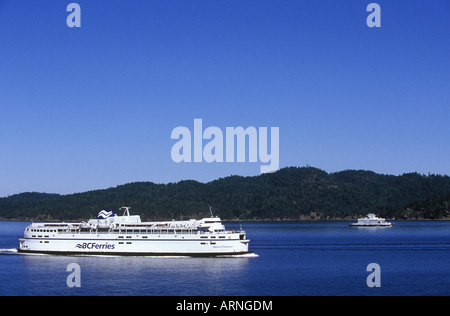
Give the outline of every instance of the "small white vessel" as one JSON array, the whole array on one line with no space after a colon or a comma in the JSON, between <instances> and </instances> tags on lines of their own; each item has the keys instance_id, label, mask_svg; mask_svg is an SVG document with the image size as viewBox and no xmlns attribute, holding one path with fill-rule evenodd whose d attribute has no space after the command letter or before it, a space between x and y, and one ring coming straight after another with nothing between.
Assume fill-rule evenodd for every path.
<instances>
[{"instance_id":1,"label":"small white vessel","mask_svg":"<svg viewBox=\"0 0 450 316\"><path fill-rule=\"evenodd\" d=\"M71 223L33 223L25 228L24 237L20 239L20 246L18 251L23 253L72 254L113 255L161 255L165 256L172 255L200 256L235 255L251 253L248 249L250 240L246 239L246 233L242 229L238 231L226 230L219 217L213 216L199 220L155 222L141 222L140 215L129 215L129 207L122 207L124 211L123 216L118 216L113 212L101 211L96 219L91 219L87 222Z\"/></svg>"},{"instance_id":2,"label":"small white vessel","mask_svg":"<svg viewBox=\"0 0 450 316\"><path fill-rule=\"evenodd\" d=\"M353 223L349 225L351 226L364 227L374 227L378 226L379 227L383 227L394 226L394 224L390 222L386 222L384 218L380 218L375 215L376 214L370 213L364 218L362 218L358 219L357 223Z\"/></svg>"}]
</instances>

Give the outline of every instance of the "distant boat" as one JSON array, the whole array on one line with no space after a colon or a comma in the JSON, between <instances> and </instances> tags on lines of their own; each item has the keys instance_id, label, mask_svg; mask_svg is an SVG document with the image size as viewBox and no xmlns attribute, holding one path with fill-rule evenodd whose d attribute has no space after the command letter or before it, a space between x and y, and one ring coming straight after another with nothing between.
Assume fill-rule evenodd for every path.
<instances>
[{"instance_id":1,"label":"distant boat","mask_svg":"<svg viewBox=\"0 0 450 316\"><path fill-rule=\"evenodd\" d=\"M390 222L386 222L384 218L380 218L375 215L376 214L370 213L364 218L360 218L357 223L353 223L349 225L351 226L362 227L383 227L394 226L394 224Z\"/></svg>"}]
</instances>

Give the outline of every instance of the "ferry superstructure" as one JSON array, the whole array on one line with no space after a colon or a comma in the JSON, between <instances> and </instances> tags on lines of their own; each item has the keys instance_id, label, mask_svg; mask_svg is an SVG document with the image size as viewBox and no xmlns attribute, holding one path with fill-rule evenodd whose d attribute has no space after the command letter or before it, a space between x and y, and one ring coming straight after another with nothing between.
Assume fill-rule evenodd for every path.
<instances>
[{"instance_id":1,"label":"ferry superstructure","mask_svg":"<svg viewBox=\"0 0 450 316\"><path fill-rule=\"evenodd\" d=\"M128 207L121 207L124 211L123 216L118 216L112 212L101 211L96 219L91 219L87 222L71 223L33 223L25 228L24 237L20 239L20 246L18 251L24 253L115 255L164 255L169 256L174 255L199 256L237 255L250 253L249 248L249 241L244 230L234 231L226 230L219 217L213 216L199 220L193 219L186 221L141 222L140 215L130 215Z\"/></svg>"},{"instance_id":2,"label":"ferry superstructure","mask_svg":"<svg viewBox=\"0 0 450 316\"><path fill-rule=\"evenodd\" d=\"M353 223L349 225L351 226L362 227L386 227L393 226L395 225L390 222L386 222L384 218L380 218L375 215L376 214L370 213L364 218L362 218L358 219L357 223Z\"/></svg>"}]
</instances>

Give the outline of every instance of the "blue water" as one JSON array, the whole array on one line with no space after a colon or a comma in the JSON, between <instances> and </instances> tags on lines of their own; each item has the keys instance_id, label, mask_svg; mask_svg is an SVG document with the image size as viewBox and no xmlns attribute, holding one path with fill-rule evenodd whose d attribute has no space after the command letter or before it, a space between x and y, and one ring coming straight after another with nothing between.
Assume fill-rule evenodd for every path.
<instances>
[{"instance_id":1,"label":"blue water","mask_svg":"<svg viewBox=\"0 0 450 316\"><path fill-rule=\"evenodd\" d=\"M436 295L450 295L450 222L396 222L396 227L384 228L361 228L349 227L347 222L313 222L227 223L227 228L237 228L242 225L251 241L250 247L259 257L250 258L119 257L115 256L105 257L33 255L18 254L12 250L17 247L24 228L30 223L20 222L0 222L0 295L179 295L183 296L248 295ZM69 288L65 282L69 274L66 270L69 263L76 263L80 266L81 288ZM381 269L380 275L381 287L368 287L366 281L370 273L365 270L370 263L378 263Z\"/></svg>"}]
</instances>

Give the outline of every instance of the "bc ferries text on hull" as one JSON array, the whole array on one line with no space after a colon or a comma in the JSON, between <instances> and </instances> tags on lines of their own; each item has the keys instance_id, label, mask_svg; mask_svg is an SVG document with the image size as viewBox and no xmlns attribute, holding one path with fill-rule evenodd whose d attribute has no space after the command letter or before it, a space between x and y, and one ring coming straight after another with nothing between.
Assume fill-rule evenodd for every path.
<instances>
[{"instance_id":1,"label":"bc ferries text on hull","mask_svg":"<svg viewBox=\"0 0 450 316\"><path fill-rule=\"evenodd\" d=\"M249 241L244 230L236 231L226 230L219 217L213 216L199 220L155 222L141 222L140 215L130 215L128 207L121 207L124 211L123 216L118 216L111 211L101 211L96 219L91 219L87 222L71 223L33 223L25 229L24 236L20 241L19 252L28 253L71 254L130 255L176 255L199 256L235 255L249 253Z\"/></svg>"}]
</instances>

